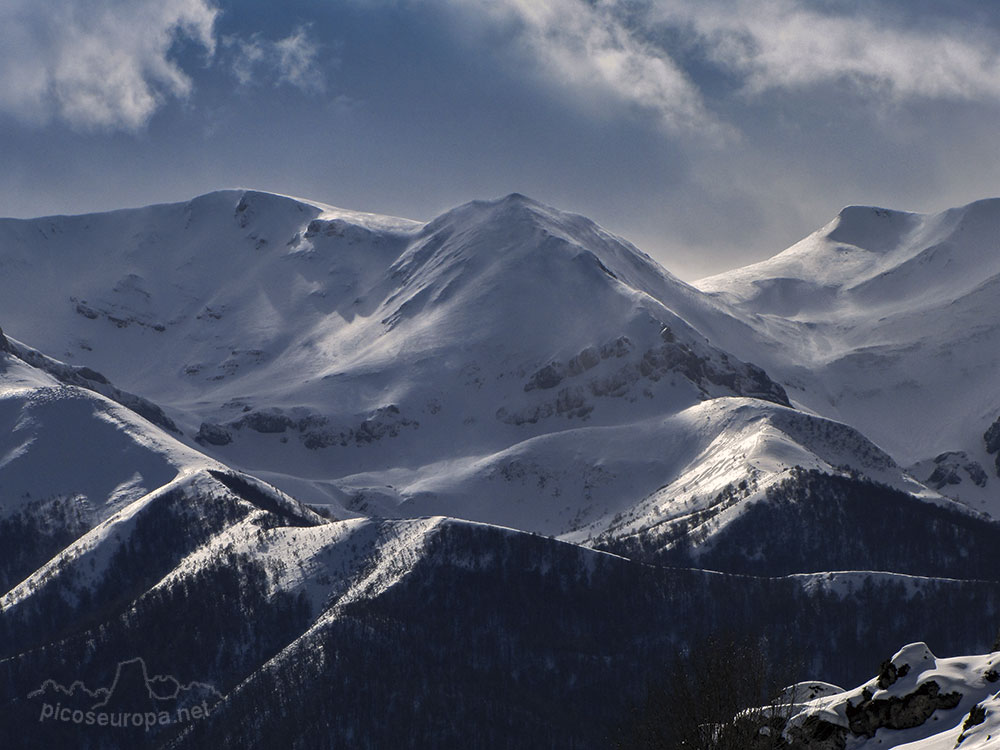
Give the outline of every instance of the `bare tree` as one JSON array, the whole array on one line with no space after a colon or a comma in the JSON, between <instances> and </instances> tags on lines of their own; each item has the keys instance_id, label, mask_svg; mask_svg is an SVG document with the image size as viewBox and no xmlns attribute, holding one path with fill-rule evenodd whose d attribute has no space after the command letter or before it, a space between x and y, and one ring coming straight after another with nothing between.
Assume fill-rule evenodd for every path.
<instances>
[{"instance_id":1,"label":"bare tree","mask_svg":"<svg viewBox=\"0 0 1000 750\"><path fill-rule=\"evenodd\" d=\"M781 689L794 681L791 665L775 665L765 640L741 636L714 634L677 653L665 679L649 688L645 703L637 709L617 744L619 748L650 750L762 750L788 747L781 736L792 709L792 696Z\"/></svg>"}]
</instances>

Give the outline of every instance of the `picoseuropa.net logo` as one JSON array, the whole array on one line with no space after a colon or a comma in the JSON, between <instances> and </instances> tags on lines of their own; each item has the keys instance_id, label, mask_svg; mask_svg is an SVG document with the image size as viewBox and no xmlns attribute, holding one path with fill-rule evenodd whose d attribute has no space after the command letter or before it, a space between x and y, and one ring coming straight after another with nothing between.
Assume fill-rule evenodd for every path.
<instances>
[{"instance_id":1,"label":"picoseuropa.net logo","mask_svg":"<svg viewBox=\"0 0 1000 750\"><path fill-rule=\"evenodd\" d=\"M67 687L50 678L26 697L39 703L38 721L42 723L96 727L142 729L149 732L158 728L195 721L207 718L222 696L212 685L199 682L182 683L170 675L149 675L145 661L140 657L118 663L111 687L90 689L79 679Z\"/></svg>"}]
</instances>

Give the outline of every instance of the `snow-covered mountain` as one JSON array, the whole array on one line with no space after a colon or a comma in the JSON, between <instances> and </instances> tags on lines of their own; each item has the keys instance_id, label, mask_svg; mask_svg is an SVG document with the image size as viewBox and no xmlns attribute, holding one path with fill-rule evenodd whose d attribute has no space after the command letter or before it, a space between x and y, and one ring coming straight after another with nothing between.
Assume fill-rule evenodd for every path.
<instances>
[{"instance_id":1,"label":"snow-covered mountain","mask_svg":"<svg viewBox=\"0 0 1000 750\"><path fill-rule=\"evenodd\" d=\"M10 332L68 361L87 365L159 404L184 433L217 459L259 475L303 500L326 505L336 517L449 515L582 540L619 529L628 534L715 506L718 493L747 481L761 492L796 466L857 473L920 496L933 497L862 436L840 425L785 411L786 392L761 369L710 343L698 327L749 339L755 331L714 300L676 279L635 248L585 219L540 205L520 195L464 205L426 224L351 212L305 201L252 191L224 191L179 204L82 217L0 222L0 311Z\"/></svg>"},{"instance_id":2,"label":"snow-covered mountain","mask_svg":"<svg viewBox=\"0 0 1000 750\"><path fill-rule=\"evenodd\" d=\"M857 208L771 261L691 286L589 220L516 196L465 204L427 223L364 214L283 196L240 190L214 193L184 203L85 216L0 221L0 572L0 676L7 691L1 715L11 722L46 696L83 700L68 684L103 685L143 656L142 679L165 674L217 685L214 720L121 740L176 747L269 745L307 728L315 746L408 744L395 727L409 727L419 746L467 746L472 735L511 745L596 746L673 653L697 634L736 621L810 656L810 668L853 680L890 641L935 640L952 652L981 650L1000 616L1000 530L992 452L1000 446L985 368L995 358L987 307L994 204L988 201L931 218ZM39 746L82 742L76 727L54 725ZM582 711L554 707L552 695L569 696ZM107 744L100 733L85 736L81 747ZM936 615L959 610L961 624Z\"/></svg>"},{"instance_id":3,"label":"snow-covered mountain","mask_svg":"<svg viewBox=\"0 0 1000 750\"><path fill-rule=\"evenodd\" d=\"M103 215L5 223L0 248L0 296L8 330L72 362L86 363L162 405L178 426L221 460L247 468L309 501L329 503L337 516L444 513L549 533L567 532L595 518L612 515L666 483L683 467L653 446L664 437L678 444L695 435L652 434L645 458L616 459L605 450L614 429L692 407L710 396L756 396L784 404L784 392L761 371L713 347L669 307L673 298L689 300L698 295L634 249L581 217L560 213L515 194L499 201L467 204L425 225L349 212L268 194L232 191L204 196L188 203ZM578 467L590 467L584 504L578 502ZM534 486L512 494L510 480L527 477ZM51 284L53 273L67 276L67 283ZM498 491L481 492L484 481ZM557 436L578 429L568 441Z\"/></svg>"},{"instance_id":4,"label":"snow-covered mountain","mask_svg":"<svg viewBox=\"0 0 1000 750\"><path fill-rule=\"evenodd\" d=\"M756 329L753 337L729 335L720 328L717 341L742 357L752 352L756 361L785 386L792 400L808 409L853 425L933 487L996 515L1000 512L1000 470L996 458L998 445L984 437L1000 415L1000 400L994 375L1000 363L1000 327L996 314L1000 297L1000 201L993 198L928 216L860 206L846 208L829 224L772 259L698 282L697 286L731 308L741 320Z\"/></svg>"},{"instance_id":5,"label":"snow-covered mountain","mask_svg":"<svg viewBox=\"0 0 1000 750\"><path fill-rule=\"evenodd\" d=\"M0 580L6 593L0 599L5 614L75 565L83 566L72 575L77 585L89 586L119 550L141 516L188 494L216 497L227 489L226 476L255 487L259 484L182 443L167 430L174 427L159 408L140 397L120 391L98 373L57 362L0 333L0 543L5 552L0 558ZM270 506L287 506L289 514L321 521L318 515L271 489ZM199 526L204 519L202 508L191 507L189 523ZM170 541L177 551L193 541L179 537Z\"/></svg>"}]
</instances>

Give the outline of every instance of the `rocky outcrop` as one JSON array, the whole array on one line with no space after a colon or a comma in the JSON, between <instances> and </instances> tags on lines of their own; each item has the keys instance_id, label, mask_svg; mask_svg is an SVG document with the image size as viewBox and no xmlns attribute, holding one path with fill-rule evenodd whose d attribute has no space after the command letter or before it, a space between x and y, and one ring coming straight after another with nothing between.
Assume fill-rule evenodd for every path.
<instances>
[{"instance_id":1,"label":"rocky outcrop","mask_svg":"<svg viewBox=\"0 0 1000 750\"><path fill-rule=\"evenodd\" d=\"M338 445L345 448L348 444L365 445L381 440L387 437L393 438L398 436L403 428L419 428L419 421L406 418L396 404L389 404L375 410L359 424L345 429L331 426L325 417L313 416L300 420L297 426L301 433L301 438L306 448L317 449Z\"/></svg>"},{"instance_id":2,"label":"rocky outcrop","mask_svg":"<svg viewBox=\"0 0 1000 750\"><path fill-rule=\"evenodd\" d=\"M194 436L194 440L202 445L224 446L232 442L232 436L228 429L220 425L202 422L200 426L198 433Z\"/></svg>"},{"instance_id":3,"label":"rocky outcrop","mask_svg":"<svg viewBox=\"0 0 1000 750\"><path fill-rule=\"evenodd\" d=\"M649 385L675 373L694 384L705 399L720 388L733 395L757 398L788 406L788 399L783 387L771 380L761 368L735 359L724 353L707 346L689 345L679 340L669 326L663 325L660 331L660 343L635 356L636 345L625 335L599 346L587 347L566 361L551 361L532 373L523 386L524 393L551 390L561 386L554 400L530 404L516 410L504 407L497 410L496 419L513 425L532 424L553 416L580 418L588 416L595 408L589 397L632 398L634 387L644 380ZM588 378L580 377L593 371ZM594 369L606 362L598 371Z\"/></svg>"},{"instance_id":4,"label":"rocky outcrop","mask_svg":"<svg viewBox=\"0 0 1000 750\"><path fill-rule=\"evenodd\" d=\"M913 692L901 697L892 696L888 698L873 700L871 692L866 688L862 694L862 699L858 704L847 703L845 708L849 727L853 734L871 738L879 728L906 729L922 725L938 709L951 709L958 705L963 695L957 692L941 693L939 685L933 680L921 684Z\"/></svg>"},{"instance_id":5,"label":"rocky outcrop","mask_svg":"<svg viewBox=\"0 0 1000 750\"><path fill-rule=\"evenodd\" d=\"M276 410L253 411L231 425L236 429L247 429L266 434L276 434L283 433L290 428L295 426L295 421Z\"/></svg>"},{"instance_id":6,"label":"rocky outcrop","mask_svg":"<svg viewBox=\"0 0 1000 750\"><path fill-rule=\"evenodd\" d=\"M524 391L529 392L536 389L550 389L557 386L569 377L575 377L594 368L603 360L623 358L635 348L627 336L622 336L598 348L593 346L587 347L572 357L567 363L557 362L551 362L541 368L532 375L524 386Z\"/></svg>"},{"instance_id":7,"label":"rocky outcrop","mask_svg":"<svg viewBox=\"0 0 1000 750\"><path fill-rule=\"evenodd\" d=\"M885 660L880 666L877 678L877 685L880 689L884 690L894 684L899 678L907 675L910 670L910 665L905 663L898 667L890 660Z\"/></svg>"},{"instance_id":8,"label":"rocky outcrop","mask_svg":"<svg viewBox=\"0 0 1000 750\"><path fill-rule=\"evenodd\" d=\"M848 733L847 729L815 716L809 716L802 724L791 727L787 730L789 746L793 750L845 750Z\"/></svg>"},{"instance_id":9,"label":"rocky outcrop","mask_svg":"<svg viewBox=\"0 0 1000 750\"><path fill-rule=\"evenodd\" d=\"M986 444L987 452L991 454L998 452L1000 449L1000 418L998 418L988 429L984 435L984 440Z\"/></svg>"},{"instance_id":10,"label":"rocky outcrop","mask_svg":"<svg viewBox=\"0 0 1000 750\"><path fill-rule=\"evenodd\" d=\"M537 405L531 406L512 412L503 407L497 410L496 417L499 421L515 425L534 424L544 419L554 416L565 416L569 418L582 418L587 416L594 410L594 405L588 402L586 393L581 386L573 386L559 390L556 396L555 400Z\"/></svg>"},{"instance_id":11,"label":"rocky outcrop","mask_svg":"<svg viewBox=\"0 0 1000 750\"><path fill-rule=\"evenodd\" d=\"M565 376L565 367L560 363L550 363L539 370L534 374L524 386L524 391L528 392L535 389L549 389L555 387L561 383Z\"/></svg>"},{"instance_id":12,"label":"rocky outcrop","mask_svg":"<svg viewBox=\"0 0 1000 750\"><path fill-rule=\"evenodd\" d=\"M397 437L403 428L419 428L419 422L405 417L394 403L375 409L359 423L349 427L331 424L329 418L320 414L311 414L298 418L291 417L278 408L263 409L248 413L239 419L225 426L203 424L200 433L206 442L211 442L213 437L223 440L232 439L231 430L247 429L264 434L283 434L287 432L298 432L304 447L314 450L335 446L366 445L388 437ZM226 443L212 443L218 445Z\"/></svg>"},{"instance_id":13,"label":"rocky outcrop","mask_svg":"<svg viewBox=\"0 0 1000 750\"><path fill-rule=\"evenodd\" d=\"M873 737L878 729L906 729L919 726L925 723L935 710L953 708L961 701L962 695L956 692L941 694L936 682L930 681L920 685L915 691L902 697L893 696L887 699L872 700L870 690L863 691L863 700L854 706L848 701L846 708L849 729L822 719L816 715L811 715L799 724L788 727L786 735L793 750L845 750L849 731L855 737ZM896 666L888 661L881 666L878 685L884 689L894 682L896 677ZM985 710L980 706L974 706L963 727L963 731L983 722L985 718ZM904 676L910 665L899 666L900 676Z\"/></svg>"},{"instance_id":14,"label":"rocky outcrop","mask_svg":"<svg viewBox=\"0 0 1000 750\"><path fill-rule=\"evenodd\" d=\"M983 487L987 484L988 478L986 472L978 462L969 458L965 452L956 451L939 454L934 460L935 468L925 482L930 487L939 491L947 486L960 484L964 481L963 472L976 486Z\"/></svg>"},{"instance_id":15,"label":"rocky outcrop","mask_svg":"<svg viewBox=\"0 0 1000 750\"><path fill-rule=\"evenodd\" d=\"M989 454L996 454L995 460L997 475L1000 476L1000 417L988 428L984 435L984 440L986 445L986 449Z\"/></svg>"},{"instance_id":16,"label":"rocky outcrop","mask_svg":"<svg viewBox=\"0 0 1000 750\"><path fill-rule=\"evenodd\" d=\"M706 393L711 385L725 387L732 395L759 398L788 407L788 396L783 388L768 377L762 369L753 364L734 359L725 353L713 350L699 351L679 340L669 326L663 326L660 332L661 344L646 349L639 358L629 357L636 345L626 336L622 336L599 347L589 346L566 362L552 361L534 372L524 385L524 391L549 390L563 384L568 379L577 377L595 368L604 360L628 358L623 366L604 371L586 382L586 388L595 396L621 396L633 385L643 378L655 382L672 373L682 375Z\"/></svg>"},{"instance_id":17,"label":"rocky outcrop","mask_svg":"<svg viewBox=\"0 0 1000 750\"><path fill-rule=\"evenodd\" d=\"M162 323L154 320L150 320L145 316L135 311L123 306L111 303L103 303L100 309L93 307L84 300L71 297L70 302L74 307L76 313L89 320L97 320L103 317L118 328L126 328L131 325L135 325L162 333L166 330L166 326Z\"/></svg>"},{"instance_id":18,"label":"rocky outcrop","mask_svg":"<svg viewBox=\"0 0 1000 750\"><path fill-rule=\"evenodd\" d=\"M967 718L963 725L963 732L974 726L984 723L986 716L986 710L984 706L977 704L971 709Z\"/></svg>"}]
</instances>

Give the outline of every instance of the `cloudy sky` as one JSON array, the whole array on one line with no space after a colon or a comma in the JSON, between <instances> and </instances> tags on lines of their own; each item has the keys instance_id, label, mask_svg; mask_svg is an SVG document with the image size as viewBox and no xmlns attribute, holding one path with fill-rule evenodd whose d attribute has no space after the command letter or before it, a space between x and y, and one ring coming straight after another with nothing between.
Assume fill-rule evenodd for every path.
<instances>
[{"instance_id":1,"label":"cloudy sky","mask_svg":"<svg viewBox=\"0 0 1000 750\"><path fill-rule=\"evenodd\" d=\"M218 188L242 186L293 194L347 207L426 220L464 201L520 191L551 205L580 212L633 241L682 278L693 279L771 255L831 219L843 205L858 203L929 212L1000 193L1000 4L991 0L282 0L3 0L0 4L0 216L81 212L180 200Z\"/></svg>"}]
</instances>

